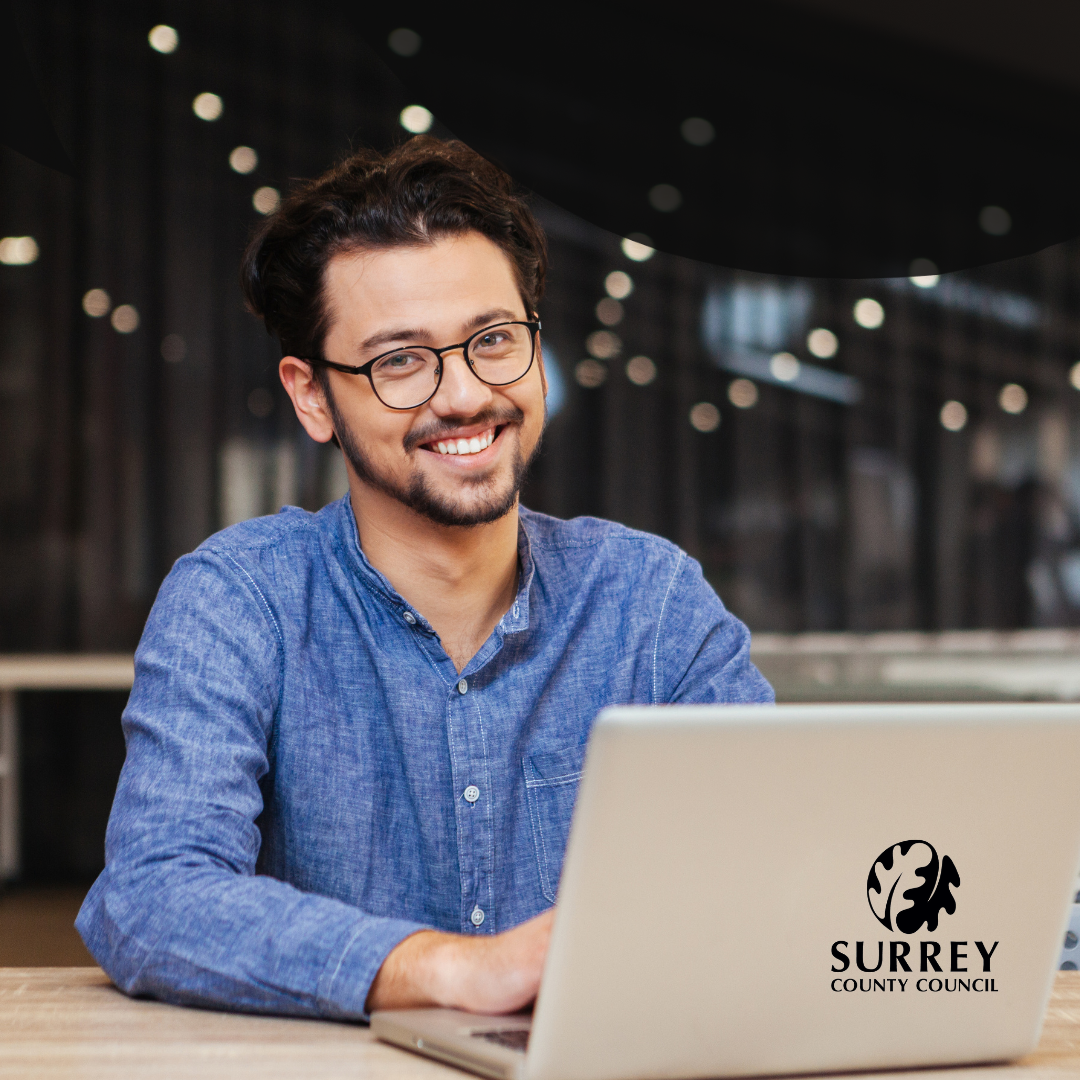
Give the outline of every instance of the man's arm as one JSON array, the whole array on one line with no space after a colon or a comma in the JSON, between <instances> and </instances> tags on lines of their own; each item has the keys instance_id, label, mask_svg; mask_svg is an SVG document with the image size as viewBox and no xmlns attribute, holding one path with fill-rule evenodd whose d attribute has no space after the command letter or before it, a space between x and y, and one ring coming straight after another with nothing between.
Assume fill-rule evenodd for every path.
<instances>
[{"instance_id":1,"label":"man's arm","mask_svg":"<svg viewBox=\"0 0 1080 1080\"><path fill-rule=\"evenodd\" d=\"M337 900L305 892L255 871L261 839L256 820L264 807L259 783L269 770L268 748L281 691L283 638L268 604L249 577L225 558L204 550L181 560L161 589L136 656L136 680L124 717L127 756L113 806L106 842L107 866L85 901L76 924L93 956L123 991L173 1002L249 1011L345 1018L362 1018L371 982L395 946L425 926L413 921L376 916Z\"/></svg>"}]
</instances>

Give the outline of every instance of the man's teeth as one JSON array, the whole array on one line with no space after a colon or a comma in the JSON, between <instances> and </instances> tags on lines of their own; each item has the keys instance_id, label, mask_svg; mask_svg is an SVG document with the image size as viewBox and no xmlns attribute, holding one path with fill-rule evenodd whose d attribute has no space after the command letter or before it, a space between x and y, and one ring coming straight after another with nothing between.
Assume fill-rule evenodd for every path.
<instances>
[{"instance_id":1,"label":"man's teeth","mask_svg":"<svg viewBox=\"0 0 1080 1080\"><path fill-rule=\"evenodd\" d=\"M461 438L454 440L440 441L436 444L439 454L462 455L476 454L487 448L495 440L495 429L493 428L467 439Z\"/></svg>"}]
</instances>

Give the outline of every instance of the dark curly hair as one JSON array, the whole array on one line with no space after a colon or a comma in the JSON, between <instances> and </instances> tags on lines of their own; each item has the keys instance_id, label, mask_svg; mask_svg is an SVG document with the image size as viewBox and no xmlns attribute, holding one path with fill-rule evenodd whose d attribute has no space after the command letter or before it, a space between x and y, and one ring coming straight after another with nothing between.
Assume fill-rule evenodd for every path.
<instances>
[{"instance_id":1,"label":"dark curly hair","mask_svg":"<svg viewBox=\"0 0 1080 1080\"><path fill-rule=\"evenodd\" d=\"M332 258L341 252L428 243L441 236L475 231L493 240L510 259L527 312L535 313L543 293L547 262L544 233L509 175L461 142L418 135L384 154L367 148L352 154L322 176L296 186L252 236L242 260L241 283L247 306L279 341L284 354L319 359L329 322L323 295L325 269Z\"/></svg>"}]
</instances>

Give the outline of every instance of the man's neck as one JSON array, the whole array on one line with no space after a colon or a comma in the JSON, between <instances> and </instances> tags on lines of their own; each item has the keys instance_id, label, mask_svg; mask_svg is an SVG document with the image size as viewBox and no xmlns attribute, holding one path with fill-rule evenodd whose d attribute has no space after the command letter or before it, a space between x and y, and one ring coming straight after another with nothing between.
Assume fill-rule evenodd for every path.
<instances>
[{"instance_id":1,"label":"man's neck","mask_svg":"<svg viewBox=\"0 0 1080 1080\"><path fill-rule=\"evenodd\" d=\"M351 475L350 484L351 502L365 556L389 581L396 591L430 622L459 672L464 669L512 604L516 594L518 569L518 507L493 523L469 527L441 526Z\"/></svg>"}]
</instances>

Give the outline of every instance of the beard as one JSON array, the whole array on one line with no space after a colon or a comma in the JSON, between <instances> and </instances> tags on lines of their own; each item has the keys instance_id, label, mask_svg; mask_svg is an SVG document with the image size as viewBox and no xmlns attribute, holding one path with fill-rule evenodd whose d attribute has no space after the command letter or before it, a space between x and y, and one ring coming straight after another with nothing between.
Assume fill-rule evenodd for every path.
<instances>
[{"instance_id":1,"label":"beard","mask_svg":"<svg viewBox=\"0 0 1080 1080\"><path fill-rule=\"evenodd\" d=\"M475 500L466 500L436 491L422 471L416 468L404 482L378 469L338 410L332 396L328 392L326 399L338 441L348 462L361 480L435 523L444 526L472 527L499 520L514 508L528 471L540 451L540 438L526 459L518 441L511 465L509 480L503 486L492 476L462 476L463 485L480 494ZM522 410L513 405L504 408L487 410L460 421L449 420L411 431L404 441L405 450L411 454L417 452L420 445L440 436L449 436L455 430L474 425L495 426L514 424L519 428L525 418Z\"/></svg>"}]
</instances>

